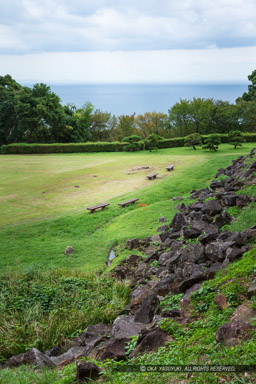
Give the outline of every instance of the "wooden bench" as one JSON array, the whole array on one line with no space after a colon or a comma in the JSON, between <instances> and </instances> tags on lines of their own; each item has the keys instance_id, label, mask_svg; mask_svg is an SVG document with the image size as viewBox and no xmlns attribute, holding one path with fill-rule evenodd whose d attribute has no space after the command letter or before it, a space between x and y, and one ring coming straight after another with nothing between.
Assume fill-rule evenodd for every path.
<instances>
[{"instance_id":1,"label":"wooden bench","mask_svg":"<svg viewBox=\"0 0 256 384\"><path fill-rule=\"evenodd\" d=\"M91 211L90 212L90 213L94 213L97 209L101 209L103 210L109 205L111 204L108 203L105 203L101 204L91 207L86 208Z\"/></svg>"},{"instance_id":2,"label":"wooden bench","mask_svg":"<svg viewBox=\"0 0 256 384\"><path fill-rule=\"evenodd\" d=\"M148 179L151 180L155 178L157 178L155 177L159 174L158 173L154 173L152 174L147 176Z\"/></svg>"},{"instance_id":3,"label":"wooden bench","mask_svg":"<svg viewBox=\"0 0 256 384\"><path fill-rule=\"evenodd\" d=\"M174 165L170 165L165 168L167 169L165 170L170 171L174 169Z\"/></svg>"},{"instance_id":4,"label":"wooden bench","mask_svg":"<svg viewBox=\"0 0 256 384\"><path fill-rule=\"evenodd\" d=\"M130 200L120 203L117 204L119 205L123 208L130 204L133 204L140 199L137 198L135 198Z\"/></svg>"}]
</instances>

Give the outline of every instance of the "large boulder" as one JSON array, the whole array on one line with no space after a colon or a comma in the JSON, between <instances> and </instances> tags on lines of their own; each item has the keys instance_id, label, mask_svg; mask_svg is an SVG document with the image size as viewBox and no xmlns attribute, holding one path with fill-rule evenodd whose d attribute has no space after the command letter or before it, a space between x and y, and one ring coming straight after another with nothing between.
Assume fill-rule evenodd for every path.
<instances>
[{"instance_id":1,"label":"large boulder","mask_svg":"<svg viewBox=\"0 0 256 384\"><path fill-rule=\"evenodd\" d=\"M41 352L38 349L34 348L24 353L20 354L12 357L7 360L4 365L4 368L11 368L26 364L33 364L39 368L42 368L46 366L51 368L55 367L55 365L53 361L45 354Z\"/></svg>"},{"instance_id":2,"label":"large boulder","mask_svg":"<svg viewBox=\"0 0 256 384\"><path fill-rule=\"evenodd\" d=\"M131 314L134 314L138 309L144 300L148 295L152 293L152 291L151 287L142 285L143 286L140 286L132 292L130 296L131 300L130 302L131 308Z\"/></svg>"},{"instance_id":3,"label":"large boulder","mask_svg":"<svg viewBox=\"0 0 256 384\"><path fill-rule=\"evenodd\" d=\"M111 335L116 339L128 338L133 336L137 334L144 328L145 328L145 324L141 324L137 322L135 324L134 317L135 316L130 315L124 316L126 315L121 315L116 318L113 324L112 331Z\"/></svg>"},{"instance_id":4,"label":"large boulder","mask_svg":"<svg viewBox=\"0 0 256 384\"><path fill-rule=\"evenodd\" d=\"M125 348L127 344L130 340L129 338L116 339L113 337L101 345L100 346L96 352L96 359L98 360L113 359L118 361L127 359L126 358L126 350Z\"/></svg>"},{"instance_id":5,"label":"large boulder","mask_svg":"<svg viewBox=\"0 0 256 384\"><path fill-rule=\"evenodd\" d=\"M78 363L77 361L76 374L76 379L80 382L91 382L91 380L97 380L100 376L101 370L96 364L89 362L79 361Z\"/></svg>"},{"instance_id":6,"label":"large boulder","mask_svg":"<svg viewBox=\"0 0 256 384\"><path fill-rule=\"evenodd\" d=\"M140 354L146 353L157 350L160 346L163 346L165 342L171 339L163 330L158 327L156 327L156 328L142 332L137 342L136 346L134 350L130 355L130 359L131 358Z\"/></svg>"},{"instance_id":7,"label":"large boulder","mask_svg":"<svg viewBox=\"0 0 256 384\"><path fill-rule=\"evenodd\" d=\"M76 345L81 346L89 346L93 347L98 343L105 337L110 336L112 327L111 326L111 325L99 323L100 324L92 325L88 326L85 332L82 333L75 341Z\"/></svg>"},{"instance_id":8,"label":"large boulder","mask_svg":"<svg viewBox=\"0 0 256 384\"><path fill-rule=\"evenodd\" d=\"M243 322L239 321L235 321L233 322L226 323L222 325L221 325L215 334L215 339L217 343L221 343L227 346L230 346L238 344L240 340L245 338L247 335L248 330L252 327L251 326Z\"/></svg>"},{"instance_id":9,"label":"large boulder","mask_svg":"<svg viewBox=\"0 0 256 384\"><path fill-rule=\"evenodd\" d=\"M173 219L170 224L170 226L174 232L180 231L182 227L186 224L186 220L185 216L181 213L176 213Z\"/></svg>"},{"instance_id":10,"label":"large boulder","mask_svg":"<svg viewBox=\"0 0 256 384\"><path fill-rule=\"evenodd\" d=\"M67 352L64 353L59 356L53 357L51 357L52 362L57 366L64 366L73 362L81 357L86 357L93 348L94 347L73 346L75 347L70 348Z\"/></svg>"},{"instance_id":11,"label":"large boulder","mask_svg":"<svg viewBox=\"0 0 256 384\"><path fill-rule=\"evenodd\" d=\"M160 306L160 302L156 294L154 293L147 296L142 303L139 309L136 311L134 321L135 319L135 322L147 324L151 322L152 321L155 314L159 312Z\"/></svg>"}]
</instances>

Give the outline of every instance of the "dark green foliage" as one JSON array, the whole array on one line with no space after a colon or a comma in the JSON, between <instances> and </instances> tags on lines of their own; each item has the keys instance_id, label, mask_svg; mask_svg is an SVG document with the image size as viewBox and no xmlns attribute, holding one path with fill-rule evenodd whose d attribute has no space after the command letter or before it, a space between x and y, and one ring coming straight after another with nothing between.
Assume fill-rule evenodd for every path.
<instances>
[{"instance_id":1,"label":"dark green foliage","mask_svg":"<svg viewBox=\"0 0 256 384\"><path fill-rule=\"evenodd\" d=\"M251 74L249 76L248 74L248 79L252 84L251 83L248 87L248 92L243 93L242 97L236 100L239 102L241 99L247 102L252 101L256 101L256 70L253 70Z\"/></svg>"},{"instance_id":2,"label":"dark green foliage","mask_svg":"<svg viewBox=\"0 0 256 384\"><path fill-rule=\"evenodd\" d=\"M125 143L129 143L128 144L124 149L127 151L131 152L138 151L142 149L144 149L143 146L142 141L140 136L135 135L131 135L131 136L126 137L121 140Z\"/></svg>"},{"instance_id":3,"label":"dark green foliage","mask_svg":"<svg viewBox=\"0 0 256 384\"><path fill-rule=\"evenodd\" d=\"M182 147L184 146L184 138L180 138L181 137L177 138L169 139L164 139L159 141L159 149L167 148Z\"/></svg>"},{"instance_id":4,"label":"dark green foliage","mask_svg":"<svg viewBox=\"0 0 256 384\"><path fill-rule=\"evenodd\" d=\"M159 141L162 140L162 136L161 138L160 136L155 134L151 134L144 140L146 147L150 152L153 150L157 150L159 147Z\"/></svg>"},{"instance_id":5,"label":"dark green foliage","mask_svg":"<svg viewBox=\"0 0 256 384\"><path fill-rule=\"evenodd\" d=\"M193 133L195 134L188 135L185 139L185 146L189 147L192 146L195 151L196 149L196 145L202 145L202 142L201 135L197 133Z\"/></svg>"},{"instance_id":6,"label":"dark green foliage","mask_svg":"<svg viewBox=\"0 0 256 384\"><path fill-rule=\"evenodd\" d=\"M234 145L234 149L235 149L239 146L242 146L242 142L244 142L244 140L241 131L237 130L235 131L231 131L228 136L228 140L229 144Z\"/></svg>"},{"instance_id":7,"label":"dark green foliage","mask_svg":"<svg viewBox=\"0 0 256 384\"><path fill-rule=\"evenodd\" d=\"M213 151L217 151L218 150L218 146L221 144L221 140L219 136L220 135L214 134L211 135L210 134L206 140L205 141L205 145L201 148L206 149L208 149Z\"/></svg>"},{"instance_id":8,"label":"dark green foliage","mask_svg":"<svg viewBox=\"0 0 256 384\"><path fill-rule=\"evenodd\" d=\"M85 143L53 144L28 144L24 143L7 145L0 148L0 153L5 154L29 154L64 153L68 153L91 152L114 152L123 151L128 144L127 143L111 142L106 143L102 142L92 143L89 142Z\"/></svg>"}]
</instances>

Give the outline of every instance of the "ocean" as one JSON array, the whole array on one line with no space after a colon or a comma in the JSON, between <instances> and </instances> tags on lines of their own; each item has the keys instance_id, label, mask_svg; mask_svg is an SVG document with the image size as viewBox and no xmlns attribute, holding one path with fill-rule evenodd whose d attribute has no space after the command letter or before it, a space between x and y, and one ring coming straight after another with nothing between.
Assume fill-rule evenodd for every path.
<instances>
[{"instance_id":1,"label":"ocean","mask_svg":"<svg viewBox=\"0 0 256 384\"><path fill-rule=\"evenodd\" d=\"M183 84L150 85L140 84L111 85L107 84L101 85L59 85L49 84L51 88L61 99L63 104L73 103L76 107L80 107L87 102L91 102L95 108L105 112L109 112L113 115L131 114L135 112L137 114L142 114L146 112L159 112L168 113L168 111L179 99L206 98L213 98L216 100L228 101L232 103L247 90L249 84L191 84L187 85Z\"/></svg>"}]
</instances>

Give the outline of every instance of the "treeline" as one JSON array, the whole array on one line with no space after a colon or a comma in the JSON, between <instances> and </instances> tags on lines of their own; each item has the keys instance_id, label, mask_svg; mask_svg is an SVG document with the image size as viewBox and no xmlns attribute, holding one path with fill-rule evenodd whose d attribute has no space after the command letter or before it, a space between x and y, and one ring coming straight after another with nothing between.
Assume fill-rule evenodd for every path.
<instances>
[{"instance_id":1,"label":"treeline","mask_svg":"<svg viewBox=\"0 0 256 384\"><path fill-rule=\"evenodd\" d=\"M153 134L166 138L183 137L195 133L203 135L214 133L220 133L224 134L236 130L244 132L256 132L256 69L248 78L252 84L248 86L248 92L237 99L235 104L220 100L197 98L190 100L181 100L168 110L168 114L153 112L136 115L137 114L115 116L95 108L89 101L79 108L71 104L63 106L59 97L45 84L35 84L32 88L23 86L17 83L10 75L0 76L0 145L22 142L27 143L70 143L93 142L107 142L122 141L125 137L136 135L144 139Z\"/></svg>"}]
</instances>

